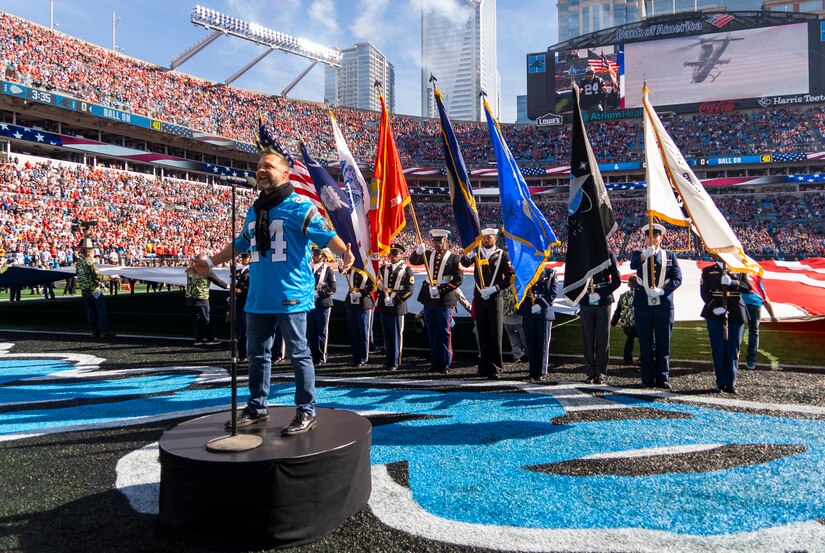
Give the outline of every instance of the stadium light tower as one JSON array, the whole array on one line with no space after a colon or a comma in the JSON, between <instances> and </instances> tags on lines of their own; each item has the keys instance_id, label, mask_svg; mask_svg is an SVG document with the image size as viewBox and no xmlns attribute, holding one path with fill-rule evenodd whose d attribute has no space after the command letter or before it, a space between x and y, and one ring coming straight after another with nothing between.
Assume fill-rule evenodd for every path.
<instances>
[{"instance_id":1,"label":"stadium light tower","mask_svg":"<svg viewBox=\"0 0 825 553\"><path fill-rule=\"evenodd\" d=\"M121 20L121 18L116 16L116 12L113 11L112 22L112 50L117 52L116 45L116 27Z\"/></svg>"},{"instance_id":2,"label":"stadium light tower","mask_svg":"<svg viewBox=\"0 0 825 553\"><path fill-rule=\"evenodd\" d=\"M267 49L227 79L224 84L230 84L275 50L300 56L311 60L310 65L281 92L285 96L315 65L320 62L336 68L341 67L343 53L336 48L324 46L302 38L297 38L265 27L257 23L244 21L198 5L193 8L191 14L191 22L214 32L171 60L170 68L174 69L187 61L223 34L230 35L265 46Z\"/></svg>"}]
</instances>

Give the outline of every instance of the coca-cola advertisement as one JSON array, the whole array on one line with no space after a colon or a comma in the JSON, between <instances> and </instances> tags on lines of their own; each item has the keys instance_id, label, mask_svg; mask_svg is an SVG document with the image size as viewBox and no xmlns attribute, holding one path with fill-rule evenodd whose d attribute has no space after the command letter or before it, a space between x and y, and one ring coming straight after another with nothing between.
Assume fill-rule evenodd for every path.
<instances>
[{"instance_id":1,"label":"coca-cola advertisement","mask_svg":"<svg viewBox=\"0 0 825 553\"><path fill-rule=\"evenodd\" d=\"M700 113L707 114L717 114L732 112L736 106L736 102L732 100L728 100L726 101L701 103L698 110Z\"/></svg>"}]
</instances>

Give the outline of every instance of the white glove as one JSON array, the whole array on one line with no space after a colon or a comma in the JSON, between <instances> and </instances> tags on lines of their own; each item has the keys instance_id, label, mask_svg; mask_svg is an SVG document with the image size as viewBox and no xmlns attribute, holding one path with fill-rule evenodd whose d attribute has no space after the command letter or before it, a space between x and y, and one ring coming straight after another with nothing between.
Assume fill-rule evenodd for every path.
<instances>
[{"instance_id":1,"label":"white glove","mask_svg":"<svg viewBox=\"0 0 825 553\"><path fill-rule=\"evenodd\" d=\"M713 314L719 316L723 315L726 311L727 310L723 307L717 307L713 309Z\"/></svg>"},{"instance_id":2,"label":"white glove","mask_svg":"<svg viewBox=\"0 0 825 553\"><path fill-rule=\"evenodd\" d=\"M384 303L386 307L392 307L394 306L394 302L393 298L389 297L387 297L384 299Z\"/></svg>"},{"instance_id":3,"label":"white glove","mask_svg":"<svg viewBox=\"0 0 825 553\"><path fill-rule=\"evenodd\" d=\"M721 284L724 286L729 286L732 282L732 280L730 276L726 274L723 274L721 278Z\"/></svg>"},{"instance_id":4,"label":"white glove","mask_svg":"<svg viewBox=\"0 0 825 553\"><path fill-rule=\"evenodd\" d=\"M486 300L487 299L498 290L493 286L492 285L491 287L485 287L480 289L480 292L482 299Z\"/></svg>"},{"instance_id":5,"label":"white glove","mask_svg":"<svg viewBox=\"0 0 825 553\"><path fill-rule=\"evenodd\" d=\"M360 294L356 292L351 292L350 295L350 302L354 304L356 303L360 303Z\"/></svg>"},{"instance_id":6,"label":"white glove","mask_svg":"<svg viewBox=\"0 0 825 553\"><path fill-rule=\"evenodd\" d=\"M651 246L642 251L642 255L641 253L643 259L646 259L654 255L656 252L655 247Z\"/></svg>"},{"instance_id":7,"label":"white glove","mask_svg":"<svg viewBox=\"0 0 825 553\"><path fill-rule=\"evenodd\" d=\"M99 290L95 290L91 295L96 299L100 297L102 294L103 293Z\"/></svg>"},{"instance_id":8,"label":"white glove","mask_svg":"<svg viewBox=\"0 0 825 553\"><path fill-rule=\"evenodd\" d=\"M435 299L439 298L440 294L438 288L435 286L431 286L430 288L429 286L430 298Z\"/></svg>"},{"instance_id":9,"label":"white glove","mask_svg":"<svg viewBox=\"0 0 825 553\"><path fill-rule=\"evenodd\" d=\"M472 260L476 257L476 253L475 250L471 250L470 252L466 254L466 256L468 260Z\"/></svg>"},{"instance_id":10,"label":"white glove","mask_svg":"<svg viewBox=\"0 0 825 553\"><path fill-rule=\"evenodd\" d=\"M425 251L425 245L422 243L418 245L415 250L415 253L419 255L423 255Z\"/></svg>"},{"instance_id":11,"label":"white glove","mask_svg":"<svg viewBox=\"0 0 825 553\"><path fill-rule=\"evenodd\" d=\"M541 306L537 304L534 304L531 308L531 313L534 314L540 314L541 312Z\"/></svg>"},{"instance_id":12,"label":"white glove","mask_svg":"<svg viewBox=\"0 0 825 553\"><path fill-rule=\"evenodd\" d=\"M663 289L653 287L655 288L650 288L648 291L648 296L653 297L658 297L663 295L664 293Z\"/></svg>"},{"instance_id":13,"label":"white glove","mask_svg":"<svg viewBox=\"0 0 825 553\"><path fill-rule=\"evenodd\" d=\"M599 294L594 292L588 295L588 298L590 305L595 305L599 303L600 299L601 299Z\"/></svg>"}]
</instances>

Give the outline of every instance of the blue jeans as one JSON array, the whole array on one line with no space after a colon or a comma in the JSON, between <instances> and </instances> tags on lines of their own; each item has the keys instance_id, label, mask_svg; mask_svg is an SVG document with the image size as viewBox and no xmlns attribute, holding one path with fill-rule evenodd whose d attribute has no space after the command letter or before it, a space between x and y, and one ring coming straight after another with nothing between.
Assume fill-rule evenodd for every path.
<instances>
[{"instance_id":1,"label":"blue jeans","mask_svg":"<svg viewBox=\"0 0 825 553\"><path fill-rule=\"evenodd\" d=\"M196 341L200 342L205 341L214 341L214 334L211 325L210 312L210 305L190 305L189 309L194 321L195 337Z\"/></svg>"},{"instance_id":2,"label":"blue jeans","mask_svg":"<svg viewBox=\"0 0 825 553\"><path fill-rule=\"evenodd\" d=\"M758 345L759 345L759 336L761 312L761 305L745 304L748 312L749 318L747 323L748 327L748 343L746 364L752 368L756 365Z\"/></svg>"},{"instance_id":3,"label":"blue jeans","mask_svg":"<svg viewBox=\"0 0 825 553\"><path fill-rule=\"evenodd\" d=\"M249 362L249 384L250 396L246 409L261 414L266 413L270 386L272 351L276 329L280 328L286 344L286 351L291 359L295 378L295 403L300 411L315 416L315 372L306 337L306 313L259 314L246 313Z\"/></svg>"},{"instance_id":4,"label":"blue jeans","mask_svg":"<svg viewBox=\"0 0 825 553\"><path fill-rule=\"evenodd\" d=\"M96 298L92 293L83 292L82 296L86 309L88 322L91 330L94 334L98 334L108 332L108 328L106 308L104 296L100 292Z\"/></svg>"}]
</instances>

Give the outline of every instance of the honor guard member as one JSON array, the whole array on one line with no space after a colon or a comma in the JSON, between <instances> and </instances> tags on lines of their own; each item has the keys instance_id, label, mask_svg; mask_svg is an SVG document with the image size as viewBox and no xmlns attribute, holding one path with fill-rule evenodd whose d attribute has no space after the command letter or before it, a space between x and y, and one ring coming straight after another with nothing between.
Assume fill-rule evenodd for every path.
<instances>
[{"instance_id":1,"label":"honor guard member","mask_svg":"<svg viewBox=\"0 0 825 553\"><path fill-rule=\"evenodd\" d=\"M367 363L369 352L369 340L374 304L373 298L371 293L374 288L373 282L362 273L355 271L350 271L346 276L349 287L348 295L345 299L347 323L352 357L352 365L356 367L363 367Z\"/></svg>"},{"instance_id":2,"label":"honor guard member","mask_svg":"<svg viewBox=\"0 0 825 553\"><path fill-rule=\"evenodd\" d=\"M411 268L405 264L403 256L404 250L402 245L393 243L390 247L389 262L380 268L377 286L378 290L376 310L380 312L386 352L385 363L385 368L392 372L397 371L400 365L403 347L404 317L407 313L407 301L413 293L414 281L414 274Z\"/></svg>"},{"instance_id":3,"label":"honor guard member","mask_svg":"<svg viewBox=\"0 0 825 553\"><path fill-rule=\"evenodd\" d=\"M312 269L315 281L315 307L307 313L307 338L314 365L326 363L327 339L329 318L333 302L333 296L337 289L336 281L334 273L327 265L328 257L322 249L314 247L312 254Z\"/></svg>"},{"instance_id":4,"label":"honor guard member","mask_svg":"<svg viewBox=\"0 0 825 553\"><path fill-rule=\"evenodd\" d=\"M459 256L450 252L447 246L447 238L449 231L441 229L431 229L430 233L434 246L434 250L426 250L423 243L418 245L410 258L410 263L417 265L426 263L431 280L424 282L417 299L424 305L424 319L428 334L431 354L430 365L430 372L438 372L446 374L452 360L451 332L452 314L457 302L456 292L463 279L463 272L459 263Z\"/></svg>"},{"instance_id":5,"label":"honor guard member","mask_svg":"<svg viewBox=\"0 0 825 553\"><path fill-rule=\"evenodd\" d=\"M240 264L236 268L236 275L235 279L236 289L235 314L235 331L237 342L237 346L238 360L242 362L247 361L247 340L245 310L246 301L249 290L249 266L251 254L248 250L240 255Z\"/></svg>"},{"instance_id":6,"label":"honor guard member","mask_svg":"<svg viewBox=\"0 0 825 553\"><path fill-rule=\"evenodd\" d=\"M633 252L630 265L631 269L636 270L639 278L639 285L635 287L634 312L640 347L641 379L642 386L672 389L669 379L670 342L674 320L674 307L672 293L682 284L682 274L675 254L660 247L665 230L663 225L654 223L651 240L648 224L642 227L647 247L643 250Z\"/></svg>"},{"instance_id":7,"label":"honor guard member","mask_svg":"<svg viewBox=\"0 0 825 553\"><path fill-rule=\"evenodd\" d=\"M740 344L743 337L744 325L748 317L747 309L741 294L751 292L751 285L743 273L732 273L726 269L723 262L718 261L702 270L700 285L700 292L704 305L701 315L706 321L711 348L716 380L716 390L732 394L737 394L735 386L738 365Z\"/></svg>"},{"instance_id":8,"label":"honor guard member","mask_svg":"<svg viewBox=\"0 0 825 553\"><path fill-rule=\"evenodd\" d=\"M590 384L606 384L605 378L610 352L610 329L611 307L614 302L613 292L617 290L621 284L621 279L615 254L611 253L611 265L599 273L593 276L587 286L587 292L579 301L581 326L583 341L583 351L586 373L586 382Z\"/></svg>"},{"instance_id":9,"label":"honor guard member","mask_svg":"<svg viewBox=\"0 0 825 553\"><path fill-rule=\"evenodd\" d=\"M486 228L481 231L482 240L478 256L475 249L461 257L460 262L463 267L474 265L475 284L473 298L473 311L480 353L478 371L478 375L497 380L502 369L503 307L503 299L500 294L500 290L509 285L512 270L507 253L496 247L497 228Z\"/></svg>"},{"instance_id":10,"label":"honor guard member","mask_svg":"<svg viewBox=\"0 0 825 553\"><path fill-rule=\"evenodd\" d=\"M556 271L551 268L545 267L537 282L532 285L528 291L523 302L518 306L518 313L521 315L529 366L529 375L528 380L537 382L546 380L548 371L549 351L552 323L555 318L553 304L558 292L558 281Z\"/></svg>"}]
</instances>

